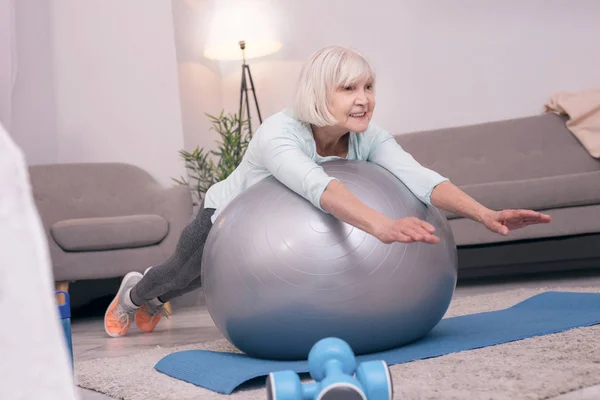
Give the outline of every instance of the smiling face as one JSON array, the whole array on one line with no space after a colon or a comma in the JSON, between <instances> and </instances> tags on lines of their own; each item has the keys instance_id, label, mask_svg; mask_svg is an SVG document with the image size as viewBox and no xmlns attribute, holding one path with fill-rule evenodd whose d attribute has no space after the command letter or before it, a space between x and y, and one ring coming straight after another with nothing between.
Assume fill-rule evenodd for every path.
<instances>
[{"instance_id":1,"label":"smiling face","mask_svg":"<svg viewBox=\"0 0 600 400\"><path fill-rule=\"evenodd\" d=\"M375 98L374 87L376 78L374 69L366 57L356 50L338 46L330 46L317 51L304 66L300 74L293 107L297 118L301 121L319 129L323 128L333 135L342 135L348 132L362 133L366 130L372 117L375 105Z\"/></svg>"},{"instance_id":2,"label":"smiling face","mask_svg":"<svg viewBox=\"0 0 600 400\"><path fill-rule=\"evenodd\" d=\"M329 111L336 121L336 126L347 132L347 131L360 133L366 130L372 117L375 105L374 86L373 78L362 78L355 82L347 84L345 83L332 90L329 101Z\"/></svg>"}]
</instances>

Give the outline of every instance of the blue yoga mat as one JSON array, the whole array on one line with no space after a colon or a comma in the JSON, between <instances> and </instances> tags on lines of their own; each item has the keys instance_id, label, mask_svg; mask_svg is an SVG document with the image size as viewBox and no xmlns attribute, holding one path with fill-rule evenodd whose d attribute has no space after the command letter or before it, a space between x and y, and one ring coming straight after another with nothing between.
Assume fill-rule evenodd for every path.
<instances>
[{"instance_id":1,"label":"blue yoga mat","mask_svg":"<svg viewBox=\"0 0 600 400\"><path fill-rule=\"evenodd\" d=\"M390 365L408 362L473 349L559 332L575 328L594 325L600 323L600 293L546 292L532 297L505 310L481 313L444 319L425 337L420 340L393 350L357 357L358 361L375 360L383 359ZM174 353L164 357L155 365L155 369L167 375L222 394L230 394L242 384L254 378L265 376L271 372L283 370L292 370L298 373L308 372L308 361L273 361L251 358L246 355L198 350L191 350Z\"/></svg>"}]
</instances>

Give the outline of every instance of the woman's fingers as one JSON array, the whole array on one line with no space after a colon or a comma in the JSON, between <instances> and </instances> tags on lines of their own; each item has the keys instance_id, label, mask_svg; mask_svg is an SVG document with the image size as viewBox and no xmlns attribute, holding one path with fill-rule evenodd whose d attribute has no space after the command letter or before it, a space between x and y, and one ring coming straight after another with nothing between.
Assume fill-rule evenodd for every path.
<instances>
[{"instance_id":1,"label":"woman's fingers","mask_svg":"<svg viewBox=\"0 0 600 400\"><path fill-rule=\"evenodd\" d=\"M428 223L417 218L412 217L394 221L391 225L388 226L388 232L383 234L380 239L385 243L400 242L410 243L415 242L437 243L441 240L433 234L435 231L435 227Z\"/></svg>"},{"instance_id":2,"label":"woman's fingers","mask_svg":"<svg viewBox=\"0 0 600 400\"><path fill-rule=\"evenodd\" d=\"M432 225L424 221L421 221L421 227L431 234L435 232L435 227Z\"/></svg>"},{"instance_id":3,"label":"woman's fingers","mask_svg":"<svg viewBox=\"0 0 600 400\"><path fill-rule=\"evenodd\" d=\"M429 234L423 241L427 243L434 244L438 243L440 240L437 236Z\"/></svg>"},{"instance_id":4,"label":"woman's fingers","mask_svg":"<svg viewBox=\"0 0 600 400\"><path fill-rule=\"evenodd\" d=\"M421 241L424 237L423 233L417 231L417 229L413 226L406 226L401 232L405 234L417 241Z\"/></svg>"},{"instance_id":5,"label":"woman's fingers","mask_svg":"<svg viewBox=\"0 0 600 400\"><path fill-rule=\"evenodd\" d=\"M415 231L419 234L423 236L423 238L428 239L432 237L434 237L433 236L430 231L422 226L419 226L415 228Z\"/></svg>"},{"instance_id":6,"label":"woman's fingers","mask_svg":"<svg viewBox=\"0 0 600 400\"><path fill-rule=\"evenodd\" d=\"M434 233L435 231L435 227L429 223L425 221L419 219L415 217L409 219L410 222L419 227L423 229L429 233Z\"/></svg>"},{"instance_id":7,"label":"woman's fingers","mask_svg":"<svg viewBox=\"0 0 600 400\"><path fill-rule=\"evenodd\" d=\"M534 219L540 221L546 221L551 219L549 215L541 213L536 211L530 210L520 210L520 216L523 218L529 218Z\"/></svg>"},{"instance_id":8,"label":"woman's fingers","mask_svg":"<svg viewBox=\"0 0 600 400\"><path fill-rule=\"evenodd\" d=\"M542 223L549 223L552 219L548 216L543 214L538 217L536 216L526 216L519 218L515 218L507 220L507 225L512 228L521 228L530 225Z\"/></svg>"},{"instance_id":9,"label":"woman's fingers","mask_svg":"<svg viewBox=\"0 0 600 400\"><path fill-rule=\"evenodd\" d=\"M419 225L409 226L403 228L402 233L410 237L415 241L420 241L430 243L435 243L439 242L439 238L433 235Z\"/></svg>"},{"instance_id":10,"label":"woman's fingers","mask_svg":"<svg viewBox=\"0 0 600 400\"><path fill-rule=\"evenodd\" d=\"M398 233L397 236L397 241L408 243L410 243L414 242L414 238L413 240L410 236L400 233Z\"/></svg>"},{"instance_id":11,"label":"woman's fingers","mask_svg":"<svg viewBox=\"0 0 600 400\"><path fill-rule=\"evenodd\" d=\"M509 228L502 224L498 222L494 221L491 226L492 230L499 234L506 235L508 234Z\"/></svg>"},{"instance_id":12,"label":"woman's fingers","mask_svg":"<svg viewBox=\"0 0 600 400\"><path fill-rule=\"evenodd\" d=\"M546 223L551 221L552 219L550 215L545 214L532 210L519 209L521 210L504 210L503 217L508 218L516 218L536 221L537 222L544 222Z\"/></svg>"}]
</instances>

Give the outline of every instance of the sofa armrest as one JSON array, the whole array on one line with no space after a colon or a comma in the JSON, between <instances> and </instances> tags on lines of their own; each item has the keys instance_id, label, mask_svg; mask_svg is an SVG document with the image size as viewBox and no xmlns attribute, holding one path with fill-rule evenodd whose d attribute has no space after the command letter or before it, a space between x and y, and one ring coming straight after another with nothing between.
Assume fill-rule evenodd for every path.
<instances>
[{"instance_id":1,"label":"sofa armrest","mask_svg":"<svg viewBox=\"0 0 600 400\"><path fill-rule=\"evenodd\" d=\"M193 203L191 194L189 188L183 185L179 185L167 188L157 184L149 188L151 194L147 200L152 202L151 207L152 211L158 215L162 216L169 221L169 235L171 235L173 230L178 239L180 233L189 222L193 212Z\"/></svg>"}]
</instances>

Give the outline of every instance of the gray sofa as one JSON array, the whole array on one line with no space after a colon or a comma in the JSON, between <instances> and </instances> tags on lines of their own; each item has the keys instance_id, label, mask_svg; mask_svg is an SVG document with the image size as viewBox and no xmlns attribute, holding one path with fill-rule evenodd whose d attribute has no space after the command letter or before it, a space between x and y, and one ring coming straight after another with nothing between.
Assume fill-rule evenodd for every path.
<instances>
[{"instance_id":1,"label":"gray sofa","mask_svg":"<svg viewBox=\"0 0 600 400\"><path fill-rule=\"evenodd\" d=\"M527 227L513 232L507 237L492 233L480 224L452 214L446 214L458 245L459 263L459 278L470 278L493 275L574 269L600 268L600 160L593 158L566 127L564 117L550 114L467 126L397 135L396 140L421 163L448 177L458 186L481 203L492 209L525 208L543 211L553 217L552 223Z\"/></svg>"},{"instance_id":2,"label":"gray sofa","mask_svg":"<svg viewBox=\"0 0 600 400\"><path fill-rule=\"evenodd\" d=\"M121 163L75 163L31 166L29 170L34 198L47 236L55 281L62 282L123 277L129 270L142 272L148 267L164 261L173 253L181 232L192 216L192 199L189 190L183 186L165 188L159 184L145 171L135 166Z\"/></svg>"}]
</instances>

